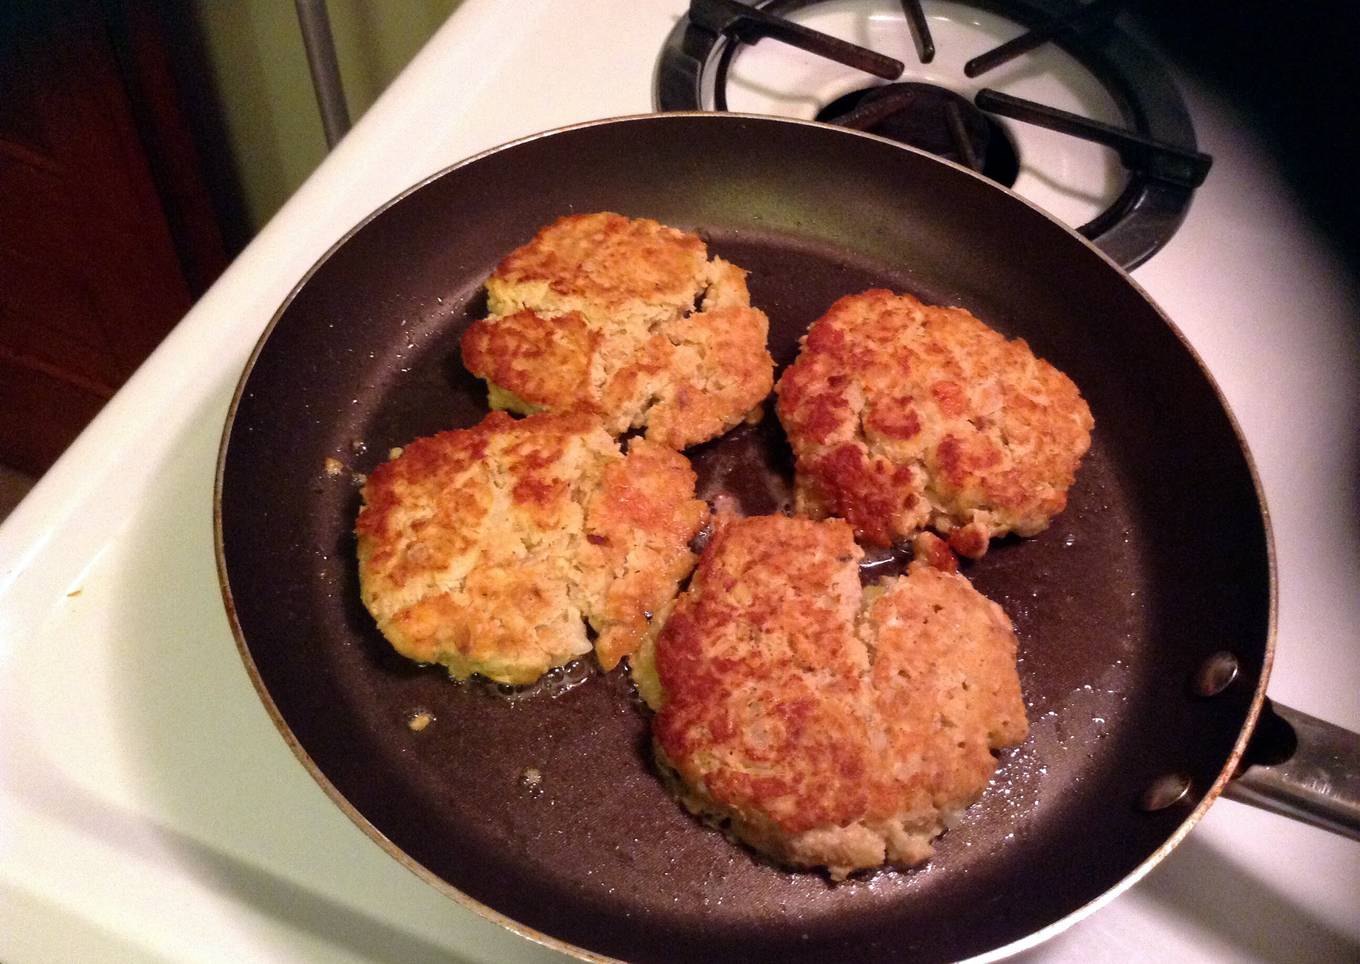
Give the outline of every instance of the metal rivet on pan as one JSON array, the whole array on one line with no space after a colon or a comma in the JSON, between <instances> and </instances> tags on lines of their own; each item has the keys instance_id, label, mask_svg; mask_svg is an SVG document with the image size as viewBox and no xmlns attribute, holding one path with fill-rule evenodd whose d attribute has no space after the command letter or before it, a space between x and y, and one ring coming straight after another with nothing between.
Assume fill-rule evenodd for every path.
<instances>
[{"instance_id":1,"label":"metal rivet on pan","mask_svg":"<svg viewBox=\"0 0 1360 964\"><path fill-rule=\"evenodd\" d=\"M1190 778L1182 774L1166 774L1156 779L1140 797L1139 805L1142 810L1149 812L1155 812L1169 807L1183 799L1189 791L1191 783Z\"/></svg>"},{"instance_id":2,"label":"metal rivet on pan","mask_svg":"<svg viewBox=\"0 0 1360 964\"><path fill-rule=\"evenodd\" d=\"M1194 693L1204 697L1211 697L1220 693L1230 685L1238 675L1239 667L1238 660L1232 653L1219 650L1206 659L1195 674L1193 681Z\"/></svg>"}]
</instances>

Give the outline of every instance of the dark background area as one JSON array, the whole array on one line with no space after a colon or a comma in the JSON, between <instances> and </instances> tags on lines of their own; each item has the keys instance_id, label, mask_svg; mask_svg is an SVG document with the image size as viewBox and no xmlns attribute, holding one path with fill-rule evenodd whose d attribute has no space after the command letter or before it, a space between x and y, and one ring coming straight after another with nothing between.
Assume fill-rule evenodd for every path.
<instances>
[{"instance_id":1,"label":"dark background area","mask_svg":"<svg viewBox=\"0 0 1360 964\"><path fill-rule=\"evenodd\" d=\"M1134 0L1128 8L1140 16L1172 59L1242 111L1315 221L1329 235L1354 272L1360 267L1360 137L1356 137L1360 121L1360 7L1340 0L1296 3L1177 2L1173 0Z\"/></svg>"},{"instance_id":2,"label":"dark background area","mask_svg":"<svg viewBox=\"0 0 1360 964\"><path fill-rule=\"evenodd\" d=\"M21 0L0 4L0 463L32 476L40 475L155 348L249 238L197 27L184 5L163 0Z\"/></svg>"}]
</instances>

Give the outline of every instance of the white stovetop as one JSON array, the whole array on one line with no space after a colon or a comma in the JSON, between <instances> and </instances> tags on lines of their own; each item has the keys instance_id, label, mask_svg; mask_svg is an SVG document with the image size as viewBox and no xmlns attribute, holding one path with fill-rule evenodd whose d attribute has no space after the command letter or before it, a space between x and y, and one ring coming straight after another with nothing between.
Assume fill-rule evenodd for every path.
<instances>
[{"instance_id":1,"label":"white stovetop","mask_svg":"<svg viewBox=\"0 0 1360 964\"><path fill-rule=\"evenodd\" d=\"M211 535L212 480L220 430L239 373L261 330L297 279L350 226L396 191L468 154L521 135L575 121L648 110L655 53L685 0L522 0L511 9L492 0L468 0L360 124L257 238L0 530L0 958L12 964L52 960L544 960L558 956L473 915L401 868L343 816L299 765L268 719L242 668L219 598ZM1216 156L1214 168L1174 242L1134 275L1189 336L1220 383L1252 446L1270 504L1279 559L1279 649L1270 693L1283 702L1360 730L1360 527L1353 502L1360 408L1359 290L1301 213L1235 113L1203 90L1186 89L1203 148ZM1142 883L1031 955L1043 961L1272 959L1320 961L1360 958L1360 845L1222 800L1182 845Z\"/></svg>"}]
</instances>

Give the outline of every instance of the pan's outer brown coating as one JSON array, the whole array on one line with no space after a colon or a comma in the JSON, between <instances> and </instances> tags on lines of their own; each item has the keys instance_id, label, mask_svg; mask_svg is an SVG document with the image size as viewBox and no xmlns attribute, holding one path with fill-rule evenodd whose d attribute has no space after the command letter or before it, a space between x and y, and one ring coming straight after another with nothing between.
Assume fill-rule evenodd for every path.
<instances>
[{"instance_id":1,"label":"pan's outer brown coating","mask_svg":"<svg viewBox=\"0 0 1360 964\"><path fill-rule=\"evenodd\" d=\"M1079 462L1088 449L1094 419L1071 379L1034 355L1022 339L1008 340L963 309L927 306L910 296L877 289L839 299L807 332L798 358L779 380L777 410L797 458L797 511L817 519L831 514L849 520L866 542L886 546L929 526L947 537L955 550L974 559L984 554L991 537L1012 533L1035 535L1062 511Z\"/></svg>"},{"instance_id":2,"label":"pan's outer brown coating","mask_svg":"<svg viewBox=\"0 0 1360 964\"><path fill-rule=\"evenodd\" d=\"M736 836L781 862L800 867L827 866L834 877L883 864L910 865L928 858L933 838L982 793L996 766L992 750L1019 743L1028 731L1016 668L1016 640L1008 617L961 576L915 562L907 574L861 590L857 565L862 556L848 523L769 516L720 521L693 578L649 651L639 661L641 691L657 709L653 729L657 757L689 809L727 825Z\"/></svg>"},{"instance_id":3,"label":"pan's outer brown coating","mask_svg":"<svg viewBox=\"0 0 1360 964\"><path fill-rule=\"evenodd\" d=\"M487 283L490 316L471 325L462 338L463 361L471 372L489 381L493 406L519 411L582 411L598 415L612 434L646 426L647 438L677 450L709 439L756 415L773 382L773 362L766 349L768 318L751 304L743 270L718 258L709 260L702 239L654 221L604 212L560 218L502 261Z\"/></svg>"},{"instance_id":4,"label":"pan's outer brown coating","mask_svg":"<svg viewBox=\"0 0 1360 964\"><path fill-rule=\"evenodd\" d=\"M530 683L548 669L591 651L583 619L599 633L594 648L606 670L635 649L649 628L650 615L669 602L695 562L688 543L709 518L706 504L694 498L695 474L682 455L641 438L631 442L626 457L594 417L541 415L518 420L497 411L476 426L416 440L368 477L356 527L362 599L395 649L412 660L444 663L456 678L479 673L499 682Z\"/></svg>"}]
</instances>

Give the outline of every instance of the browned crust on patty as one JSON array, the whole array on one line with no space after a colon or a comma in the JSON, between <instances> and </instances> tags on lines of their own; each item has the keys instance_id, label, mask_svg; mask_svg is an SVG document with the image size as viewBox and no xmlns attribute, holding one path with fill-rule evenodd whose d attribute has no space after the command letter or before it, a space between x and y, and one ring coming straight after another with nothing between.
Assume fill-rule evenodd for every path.
<instances>
[{"instance_id":1,"label":"browned crust on patty","mask_svg":"<svg viewBox=\"0 0 1360 964\"><path fill-rule=\"evenodd\" d=\"M493 296L513 298L516 287L543 284L558 296L585 298L606 308L624 309L638 302L672 310L691 307L707 255L705 243L696 235L646 219L630 219L609 211L565 216L539 230L532 240L509 254L497 265L490 282Z\"/></svg>"},{"instance_id":2,"label":"browned crust on patty","mask_svg":"<svg viewBox=\"0 0 1360 964\"><path fill-rule=\"evenodd\" d=\"M504 683L528 683L550 668L591 651L585 623L596 629L595 652L606 670L635 649L647 631L651 614L669 602L695 561L688 544L708 519L707 505L694 498L695 476L686 459L671 450L639 438L624 455L596 419L586 415L539 415L519 420L494 412L476 426L416 440L368 476L356 528L362 599L395 649L412 660L443 663L456 678L478 673Z\"/></svg>"},{"instance_id":3,"label":"browned crust on patty","mask_svg":"<svg viewBox=\"0 0 1360 964\"><path fill-rule=\"evenodd\" d=\"M1016 640L1007 616L961 576L915 562L907 575L861 590L858 574L859 550L848 523L772 517L721 520L691 582L641 665L654 664L656 679L643 687L657 705L652 728L658 761L679 780L681 799L694 811L726 824L736 836L783 863L803 867L828 866L835 877L885 863L911 865L929 857L931 839L982 793L996 765L993 750L1020 742L1028 731L1016 668Z\"/></svg>"},{"instance_id":4,"label":"browned crust on patty","mask_svg":"<svg viewBox=\"0 0 1360 964\"><path fill-rule=\"evenodd\" d=\"M469 370L515 399L492 395L494 401L519 411L571 411L597 414L613 434L644 427L652 440L677 450L710 439L752 416L772 387L773 362L766 348L768 318L751 304L743 270L718 258L708 259L706 246L697 236L651 221L602 212L561 218L503 260L487 282L489 316L472 324L462 338L463 361Z\"/></svg>"},{"instance_id":5,"label":"browned crust on patty","mask_svg":"<svg viewBox=\"0 0 1360 964\"><path fill-rule=\"evenodd\" d=\"M1070 378L1033 354L1023 339L1008 340L963 309L927 306L911 296L875 289L840 299L808 329L798 358L779 380L777 411L797 458L797 510L814 518L833 515L848 519L865 542L887 546L929 526L947 537L957 552L975 558L985 553L990 538L1010 533L1033 536L1063 509L1080 460L1089 448L1094 419Z\"/></svg>"}]
</instances>

